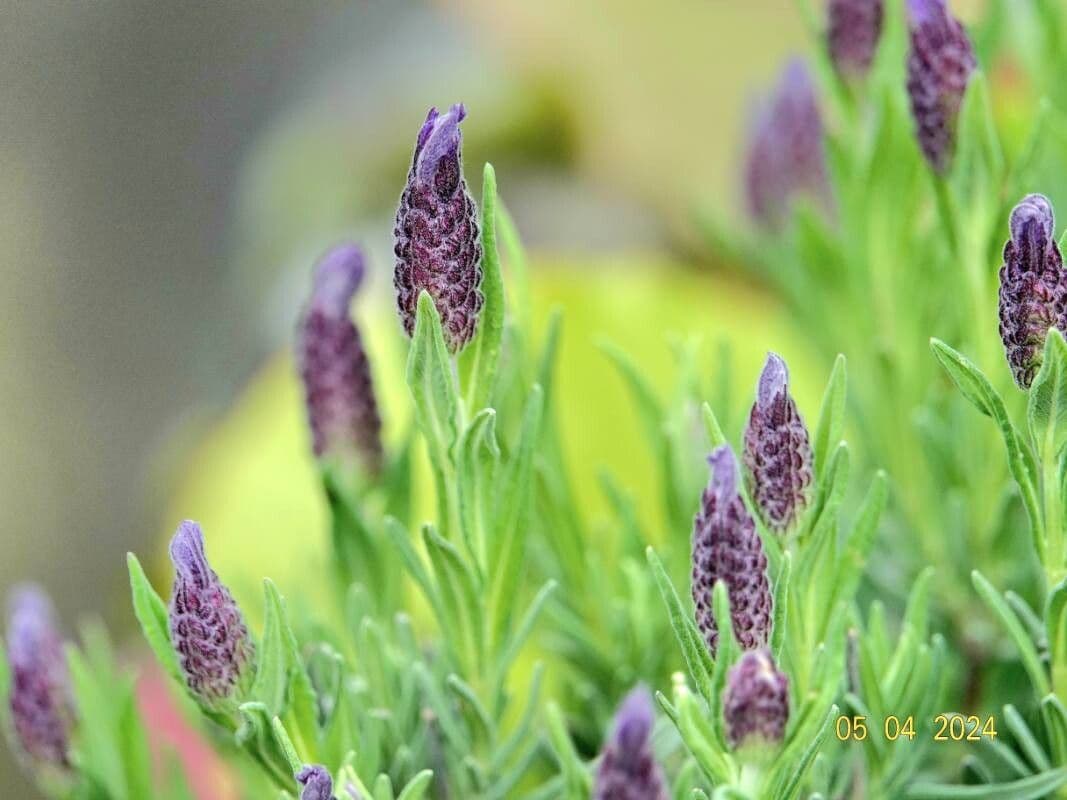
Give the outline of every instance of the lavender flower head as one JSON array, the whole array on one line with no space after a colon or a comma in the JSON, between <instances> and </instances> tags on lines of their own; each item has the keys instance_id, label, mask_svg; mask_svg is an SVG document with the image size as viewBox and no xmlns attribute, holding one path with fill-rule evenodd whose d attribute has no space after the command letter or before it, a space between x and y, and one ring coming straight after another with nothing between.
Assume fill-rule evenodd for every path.
<instances>
[{"instance_id":1,"label":"lavender flower head","mask_svg":"<svg viewBox=\"0 0 1067 800\"><path fill-rule=\"evenodd\" d=\"M744 434L744 447L742 458L749 492L764 523L778 534L790 528L807 505L812 477L812 453L807 429L788 390L788 369L779 355L769 353L758 383L757 394Z\"/></svg>"},{"instance_id":2,"label":"lavender flower head","mask_svg":"<svg viewBox=\"0 0 1067 800\"><path fill-rule=\"evenodd\" d=\"M970 40L959 21L949 13L945 0L908 0L911 45L907 61L907 85L919 146L931 167L938 175L948 172L955 146L957 120L967 86L977 63Z\"/></svg>"},{"instance_id":3,"label":"lavender flower head","mask_svg":"<svg viewBox=\"0 0 1067 800\"><path fill-rule=\"evenodd\" d=\"M189 691L200 703L212 708L226 708L244 692L252 676L255 651L242 615L230 592L221 582L207 561L201 527L193 521L184 521L179 526L170 543L170 556L176 571L169 611L170 637Z\"/></svg>"},{"instance_id":4,"label":"lavender flower head","mask_svg":"<svg viewBox=\"0 0 1067 800\"><path fill-rule=\"evenodd\" d=\"M299 325L297 340L297 357L304 388L309 424L312 432L314 454L320 458L330 455L357 457L369 474L378 474L382 463L381 422L369 365L359 330L350 318L349 305L363 278L365 269L362 251L354 244L343 244L332 249L320 260L315 271L312 293Z\"/></svg>"},{"instance_id":5,"label":"lavender flower head","mask_svg":"<svg viewBox=\"0 0 1067 800\"><path fill-rule=\"evenodd\" d=\"M827 9L828 19L827 42L831 60L838 74L849 80L862 79L869 71L881 36L884 14L884 0L829 0Z\"/></svg>"},{"instance_id":6,"label":"lavender flower head","mask_svg":"<svg viewBox=\"0 0 1067 800\"><path fill-rule=\"evenodd\" d=\"M782 741L789 716L788 677L777 669L769 652L763 649L746 652L730 670L723 696L723 712L727 739L731 747L736 748L755 741L774 744Z\"/></svg>"},{"instance_id":7,"label":"lavender flower head","mask_svg":"<svg viewBox=\"0 0 1067 800\"><path fill-rule=\"evenodd\" d=\"M332 779L327 769L320 765L307 765L296 776L296 781L303 788L299 800L334 800Z\"/></svg>"},{"instance_id":8,"label":"lavender flower head","mask_svg":"<svg viewBox=\"0 0 1067 800\"><path fill-rule=\"evenodd\" d=\"M396 264L394 278L400 317L408 336L413 334L419 293L425 290L430 294L441 317L445 342L452 353L459 352L474 335L484 298L480 289L483 273L480 262L482 256L476 207L468 192L462 169L460 122L467 116L463 105L458 104L442 115L432 107L417 137L412 165L401 197L394 228Z\"/></svg>"},{"instance_id":9,"label":"lavender flower head","mask_svg":"<svg viewBox=\"0 0 1067 800\"><path fill-rule=\"evenodd\" d=\"M664 776L652 753L650 737L655 722L651 696L645 687L639 686L626 695L616 715L612 737L605 745L595 781L592 800L667 800L668 796Z\"/></svg>"},{"instance_id":10,"label":"lavender flower head","mask_svg":"<svg viewBox=\"0 0 1067 800\"><path fill-rule=\"evenodd\" d=\"M730 446L724 445L714 451L708 460L713 470L711 480L702 497L702 505L695 519L692 546L692 594L695 605L697 623L712 654L717 651L718 625L713 613L713 590L716 581L724 581L730 601L733 631L742 648L751 649L763 646L768 641L771 624L772 600L766 573L767 561L755 524L737 490L737 464Z\"/></svg>"},{"instance_id":11,"label":"lavender flower head","mask_svg":"<svg viewBox=\"0 0 1067 800\"><path fill-rule=\"evenodd\" d=\"M792 202L799 196L806 196L816 201L828 214L833 209L825 159L823 121L811 77L803 61L794 58L786 67L773 96L756 114L750 135L750 145L744 169L744 183L749 214L768 230L781 228Z\"/></svg>"},{"instance_id":12,"label":"lavender flower head","mask_svg":"<svg viewBox=\"0 0 1067 800\"><path fill-rule=\"evenodd\" d=\"M1062 256L1054 236L1055 222L1053 210L1047 198L1039 194L1032 194L1025 197L1013 210L1010 219L1010 237L1003 250L1004 263L1000 270L999 309L999 330L1013 375L1018 386L1024 390L1029 388L1041 365L1044 345L1048 330L1053 327L1067 333L1067 277Z\"/></svg>"},{"instance_id":13,"label":"lavender flower head","mask_svg":"<svg viewBox=\"0 0 1067 800\"><path fill-rule=\"evenodd\" d=\"M10 695L8 699L15 736L26 756L36 764L53 766L65 770L70 767L69 746L75 715L62 639L56 627L54 613L50 600L40 588L32 585L23 585L13 590L9 603L9 622L7 634L7 651L11 672Z\"/></svg>"}]
</instances>

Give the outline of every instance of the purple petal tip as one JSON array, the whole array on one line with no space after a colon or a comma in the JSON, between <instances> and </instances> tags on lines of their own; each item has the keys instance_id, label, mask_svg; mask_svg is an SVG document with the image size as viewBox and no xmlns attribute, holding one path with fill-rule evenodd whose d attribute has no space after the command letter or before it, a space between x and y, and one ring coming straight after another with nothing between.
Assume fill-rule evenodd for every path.
<instances>
[{"instance_id":1,"label":"purple petal tip","mask_svg":"<svg viewBox=\"0 0 1067 800\"><path fill-rule=\"evenodd\" d=\"M215 577L207 559L203 534L199 524L191 520L184 520L179 525L170 543L169 553L177 575L182 579L202 589L208 586Z\"/></svg>"},{"instance_id":2,"label":"purple petal tip","mask_svg":"<svg viewBox=\"0 0 1067 800\"><path fill-rule=\"evenodd\" d=\"M329 250L320 260L315 268L312 302L315 306L335 317L347 318L349 305L352 297L362 283L365 273L365 261L361 248L353 243L344 243Z\"/></svg>"},{"instance_id":3,"label":"purple petal tip","mask_svg":"<svg viewBox=\"0 0 1067 800\"><path fill-rule=\"evenodd\" d=\"M638 753L644 746L652 730L655 718L651 695L645 685L640 685L628 693L615 717L615 739L619 744L621 750L628 753Z\"/></svg>"},{"instance_id":4,"label":"purple petal tip","mask_svg":"<svg viewBox=\"0 0 1067 800\"><path fill-rule=\"evenodd\" d=\"M1036 224L1038 233L1046 239L1051 240L1054 236L1055 222L1053 209L1048 198L1040 194L1029 194L1012 211L1010 219L1010 227L1012 238L1018 240L1023 238L1025 231Z\"/></svg>"},{"instance_id":5,"label":"purple petal tip","mask_svg":"<svg viewBox=\"0 0 1067 800\"><path fill-rule=\"evenodd\" d=\"M769 408L777 396L788 388L788 367L782 358L773 352L769 352L763 369L759 379L757 391L757 401L760 407L764 409Z\"/></svg>"}]
</instances>

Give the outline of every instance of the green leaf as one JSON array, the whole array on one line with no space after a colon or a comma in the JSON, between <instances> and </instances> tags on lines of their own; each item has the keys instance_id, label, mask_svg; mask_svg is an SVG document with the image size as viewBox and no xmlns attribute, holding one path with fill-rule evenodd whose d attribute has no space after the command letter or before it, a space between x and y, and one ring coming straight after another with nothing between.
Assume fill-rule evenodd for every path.
<instances>
[{"instance_id":1,"label":"green leaf","mask_svg":"<svg viewBox=\"0 0 1067 800\"><path fill-rule=\"evenodd\" d=\"M1067 684L1067 577L1051 590L1046 605L1045 616L1050 662L1053 666L1053 685L1062 691Z\"/></svg>"},{"instance_id":2,"label":"green leaf","mask_svg":"<svg viewBox=\"0 0 1067 800\"><path fill-rule=\"evenodd\" d=\"M838 713L837 705L832 705L823 719L814 736L809 740L797 761L791 764L780 789L773 794L776 799L785 800L791 800L799 790L802 781L820 749L830 727L830 722Z\"/></svg>"},{"instance_id":3,"label":"green leaf","mask_svg":"<svg viewBox=\"0 0 1067 800\"><path fill-rule=\"evenodd\" d=\"M509 273L507 284L511 300L511 307L515 308L520 328L526 335L530 335L531 317L530 303L531 294L527 258L516 227L504 204L499 202L496 211L496 219L499 242L504 253Z\"/></svg>"},{"instance_id":4,"label":"green leaf","mask_svg":"<svg viewBox=\"0 0 1067 800\"><path fill-rule=\"evenodd\" d=\"M577 752L572 741L559 706L554 702L550 702L546 707L545 713L550 743L563 777L563 789L560 800L585 800L589 797L592 787L589 773Z\"/></svg>"},{"instance_id":5,"label":"green leaf","mask_svg":"<svg viewBox=\"0 0 1067 800\"><path fill-rule=\"evenodd\" d=\"M876 473L845 542L844 552L838 563L837 578L834 582L829 607L834 608L840 600L848 600L852 597L866 568L869 556L875 540L879 522L886 505L888 497L888 480L885 472L880 470Z\"/></svg>"},{"instance_id":6,"label":"green leaf","mask_svg":"<svg viewBox=\"0 0 1067 800\"><path fill-rule=\"evenodd\" d=\"M1034 545L1040 558L1044 563L1045 539L1043 520L1037 498L1038 472L1034 455L1022 441L1008 415L1002 399L989 381L973 363L943 342L935 338L930 341L935 356L964 396L982 413L993 418L999 427L1007 450L1009 467L1013 477L1018 485L1031 527Z\"/></svg>"},{"instance_id":7,"label":"green leaf","mask_svg":"<svg viewBox=\"0 0 1067 800\"><path fill-rule=\"evenodd\" d=\"M669 620L685 659L689 673L698 692L713 709L717 707L719 701L712 691L712 676L714 669L714 664L705 642L692 617L683 606L677 593L658 556L652 548L647 547L646 556L654 578L667 608Z\"/></svg>"},{"instance_id":8,"label":"green leaf","mask_svg":"<svg viewBox=\"0 0 1067 800\"><path fill-rule=\"evenodd\" d=\"M839 354L835 360L829 380L823 396L813 443L813 455L818 477L827 469L829 455L841 439L843 432L847 385L847 373L845 356Z\"/></svg>"},{"instance_id":9,"label":"green leaf","mask_svg":"<svg viewBox=\"0 0 1067 800\"><path fill-rule=\"evenodd\" d=\"M482 261L483 277L481 288L484 298L476 335L461 356L460 363L467 381L466 399L469 410L489 406L498 365L503 337L505 300L497 242L496 217L497 202L495 173L491 164L486 163L483 175L481 230L483 257Z\"/></svg>"},{"instance_id":10,"label":"green leaf","mask_svg":"<svg viewBox=\"0 0 1067 800\"><path fill-rule=\"evenodd\" d=\"M521 574L526 556L526 539L530 525L533 482L533 465L540 437L543 409L543 391L536 383L529 394L517 445L507 469L497 502L495 517L498 523L491 543L488 564L490 579L487 603L490 625L491 640L498 649L506 643L505 629L509 621L517 597Z\"/></svg>"},{"instance_id":11,"label":"green leaf","mask_svg":"<svg viewBox=\"0 0 1067 800\"><path fill-rule=\"evenodd\" d=\"M773 615L771 638L771 650L775 660L780 663L787 634L787 625L789 602L789 585L792 562L792 554L786 550L781 561L779 573L776 577L773 590L774 594Z\"/></svg>"},{"instance_id":12,"label":"green leaf","mask_svg":"<svg viewBox=\"0 0 1067 800\"><path fill-rule=\"evenodd\" d=\"M733 764L725 749L702 704L692 694L686 693L678 698L677 710L678 714L677 728L686 746L703 771L714 784L730 784L735 772Z\"/></svg>"},{"instance_id":13,"label":"green leaf","mask_svg":"<svg viewBox=\"0 0 1067 800\"><path fill-rule=\"evenodd\" d=\"M549 579L537 593L520 622L515 628L511 635L510 639L499 660L497 668L499 676L505 675L531 633L547 600L554 592L558 585L555 580Z\"/></svg>"},{"instance_id":14,"label":"green leaf","mask_svg":"<svg viewBox=\"0 0 1067 800\"><path fill-rule=\"evenodd\" d=\"M922 783L915 784L907 790L907 797L911 800L1033 800L1044 797L1067 783L1067 768L1061 768L1011 782L980 786L953 786Z\"/></svg>"},{"instance_id":15,"label":"green leaf","mask_svg":"<svg viewBox=\"0 0 1067 800\"><path fill-rule=\"evenodd\" d=\"M1007 602L986 578L977 571L972 571L972 582L979 595L1002 624L1017 648L1024 666L1038 694L1044 696L1050 692L1049 680L1036 647L1023 626Z\"/></svg>"},{"instance_id":16,"label":"green leaf","mask_svg":"<svg viewBox=\"0 0 1067 800\"><path fill-rule=\"evenodd\" d=\"M663 407L641 369L633 361L628 353L612 343L600 341L599 346L616 368L633 397L647 444L662 470L661 483L665 506L668 512L668 519L680 529L688 520L689 511L681 506L677 488L684 484L678 478L671 438L665 431L665 417Z\"/></svg>"},{"instance_id":17,"label":"green leaf","mask_svg":"<svg viewBox=\"0 0 1067 800\"><path fill-rule=\"evenodd\" d=\"M465 657L464 667L476 671L484 653L482 610L477 579L454 545L441 537L431 525L424 525L423 530L423 542L436 575L439 596L448 610L463 640L450 643L461 648L459 652Z\"/></svg>"},{"instance_id":18,"label":"green leaf","mask_svg":"<svg viewBox=\"0 0 1067 800\"><path fill-rule=\"evenodd\" d=\"M492 509L490 500L494 488L500 453L495 431L496 411L490 408L486 408L477 413L462 436L458 450L458 496L461 527L468 552L481 574L486 568L488 530Z\"/></svg>"},{"instance_id":19,"label":"green leaf","mask_svg":"<svg viewBox=\"0 0 1067 800\"><path fill-rule=\"evenodd\" d=\"M965 178L967 185L964 189L978 191L999 185L1004 171L1004 157L996 129L988 84L983 71L979 69L972 72L960 111L958 135L958 150L955 174Z\"/></svg>"},{"instance_id":20,"label":"green leaf","mask_svg":"<svg viewBox=\"0 0 1067 800\"><path fill-rule=\"evenodd\" d=\"M288 714L286 719L293 725L300 744L308 758L315 758L317 754L318 727L317 722L318 700L304 664L299 645L288 621L284 601L273 582L266 578L264 582L268 608L273 608L275 616L279 619L286 670L286 683Z\"/></svg>"},{"instance_id":21,"label":"green leaf","mask_svg":"<svg viewBox=\"0 0 1067 800\"><path fill-rule=\"evenodd\" d=\"M304 762L298 755L294 746L280 718L276 716L272 718L272 730L274 734L276 742L284 755L289 766L294 775L301 771Z\"/></svg>"},{"instance_id":22,"label":"green leaf","mask_svg":"<svg viewBox=\"0 0 1067 800\"><path fill-rule=\"evenodd\" d=\"M1058 330L1054 328L1047 333L1041 367L1030 388L1028 402L1028 421L1030 430L1039 452L1039 457L1056 458L1067 440L1067 344Z\"/></svg>"},{"instance_id":23,"label":"green leaf","mask_svg":"<svg viewBox=\"0 0 1067 800\"><path fill-rule=\"evenodd\" d=\"M1041 706L1042 713L1048 733L1053 763L1062 764L1067 762L1067 711L1059 697L1055 694L1050 694L1042 699Z\"/></svg>"},{"instance_id":24,"label":"green leaf","mask_svg":"<svg viewBox=\"0 0 1067 800\"><path fill-rule=\"evenodd\" d=\"M424 769L414 776L405 786L396 800L421 800L425 795L431 784L434 774L432 770Z\"/></svg>"},{"instance_id":25,"label":"green leaf","mask_svg":"<svg viewBox=\"0 0 1067 800\"><path fill-rule=\"evenodd\" d=\"M136 556L132 553L127 553L127 561L134 612L144 635L160 666L176 681L184 686L185 682L182 676L177 656L170 642L168 613L166 605L151 586Z\"/></svg>"},{"instance_id":26,"label":"green leaf","mask_svg":"<svg viewBox=\"0 0 1067 800\"><path fill-rule=\"evenodd\" d=\"M442 525L451 522L446 499L451 488L448 477L451 473L452 451L458 437L460 410L460 404L453 366L444 341L440 317L430 295L423 290L418 299L415 328L407 364L407 382L414 400L416 421L425 439L435 475L439 505L442 510Z\"/></svg>"},{"instance_id":27,"label":"green leaf","mask_svg":"<svg viewBox=\"0 0 1067 800\"><path fill-rule=\"evenodd\" d=\"M702 416L710 447L713 450L727 443L726 437L714 412L710 405L706 402L702 404Z\"/></svg>"},{"instance_id":28,"label":"green leaf","mask_svg":"<svg viewBox=\"0 0 1067 800\"><path fill-rule=\"evenodd\" d=\"M1008 704L1003 707L1003 720L1015 739L1016 744L1027 758L1035 771L1040 772L1048 770L1051 766L1042 746L1022 716L1013 705Z\"/></svg>"},{"instance_id":29,"label":"green leaf","mask_svg":"<svg viewBox=\"0 0 1067 800\"><path fill-rule=\"evenodd\" d=\"M268 587L268 581L264 581L265 604L263 634L258 648L256 673L249 694L252 701L262 703L267 710L269 717L283 714L285 710L288 680L287 650L282 629L283 624L281 606L273 601L272 593Z\"/></svg>"}]
</instances>

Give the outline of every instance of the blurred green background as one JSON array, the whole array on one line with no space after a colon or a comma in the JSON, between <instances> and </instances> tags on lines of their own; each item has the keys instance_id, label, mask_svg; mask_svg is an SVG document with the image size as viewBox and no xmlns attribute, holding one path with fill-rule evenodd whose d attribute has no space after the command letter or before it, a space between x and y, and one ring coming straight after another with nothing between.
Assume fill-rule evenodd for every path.
<instances>
[{"instance_id":1,"label":"blurred green background","mask_svg":"<svg viewBox=\"0 0 1067 800\"><path fill-rule=\"evenodd\" d=\"M123 553L158 553L160 537L183 515L202 518L208 532L245 545L222 553L222 573L244 558L249 586L263 572L281 573L290 553L321 532L297 396L288 362L276 357L291 335L314 257L338 237L356 237L370 249L374 275L359 308L373 321L371 339L395 393L395 329L391 314L391 222L415 132L428 106L467 103L466 160L472 176L489 159L534 261L537 314L559 303L567 316L561 389L575 410L566 433L583 480L592 481L597 463L629 454L615 431L637 428L613 372L597 356L591 337L602 333L629 346L659 381L671 380L668 333L694 330L739 341L736 375L745 393L768 346L796 360L798 393L808 409L830 366L806 361L802 332L787 329L770 295L730 274L729 265L696 263L692 213L700 206L737 207L738 154L752 93L771 81L787 53L808 48L798 15L788 0L674 0L601 3L592 0L288 3L8 0L0 8L0 259L6 281L0 296L0 502L5 511L0 545L0 589L31 576L51 590L68 626L81 614L101 613L120 636L130 631ZM0 781L5 796L33 796L2 751ZM299 525L290 539L261 548L263 519ZM620 474L640 481L644 456L634 456ZM965 17L980 4L956 3Z\"/></svg>"}]
</instances>

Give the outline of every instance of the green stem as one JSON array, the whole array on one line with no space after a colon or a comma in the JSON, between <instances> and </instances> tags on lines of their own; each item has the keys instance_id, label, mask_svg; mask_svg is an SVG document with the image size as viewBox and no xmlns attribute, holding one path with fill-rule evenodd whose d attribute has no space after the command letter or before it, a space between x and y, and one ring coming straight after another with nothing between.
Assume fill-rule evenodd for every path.
<instances>
[{"instance_id":1,"label":"green stem","mask_svg":"<svg viewBox=\"0 0 1067 800\"><path fill-rule=\"evenodd\" d=\"M938 209L950 248L951 253L955 256L959 256L959 230L958 213L955 200L945 179L937 175L933 175L933 180Z\"/></svg>"}]
</instances>

